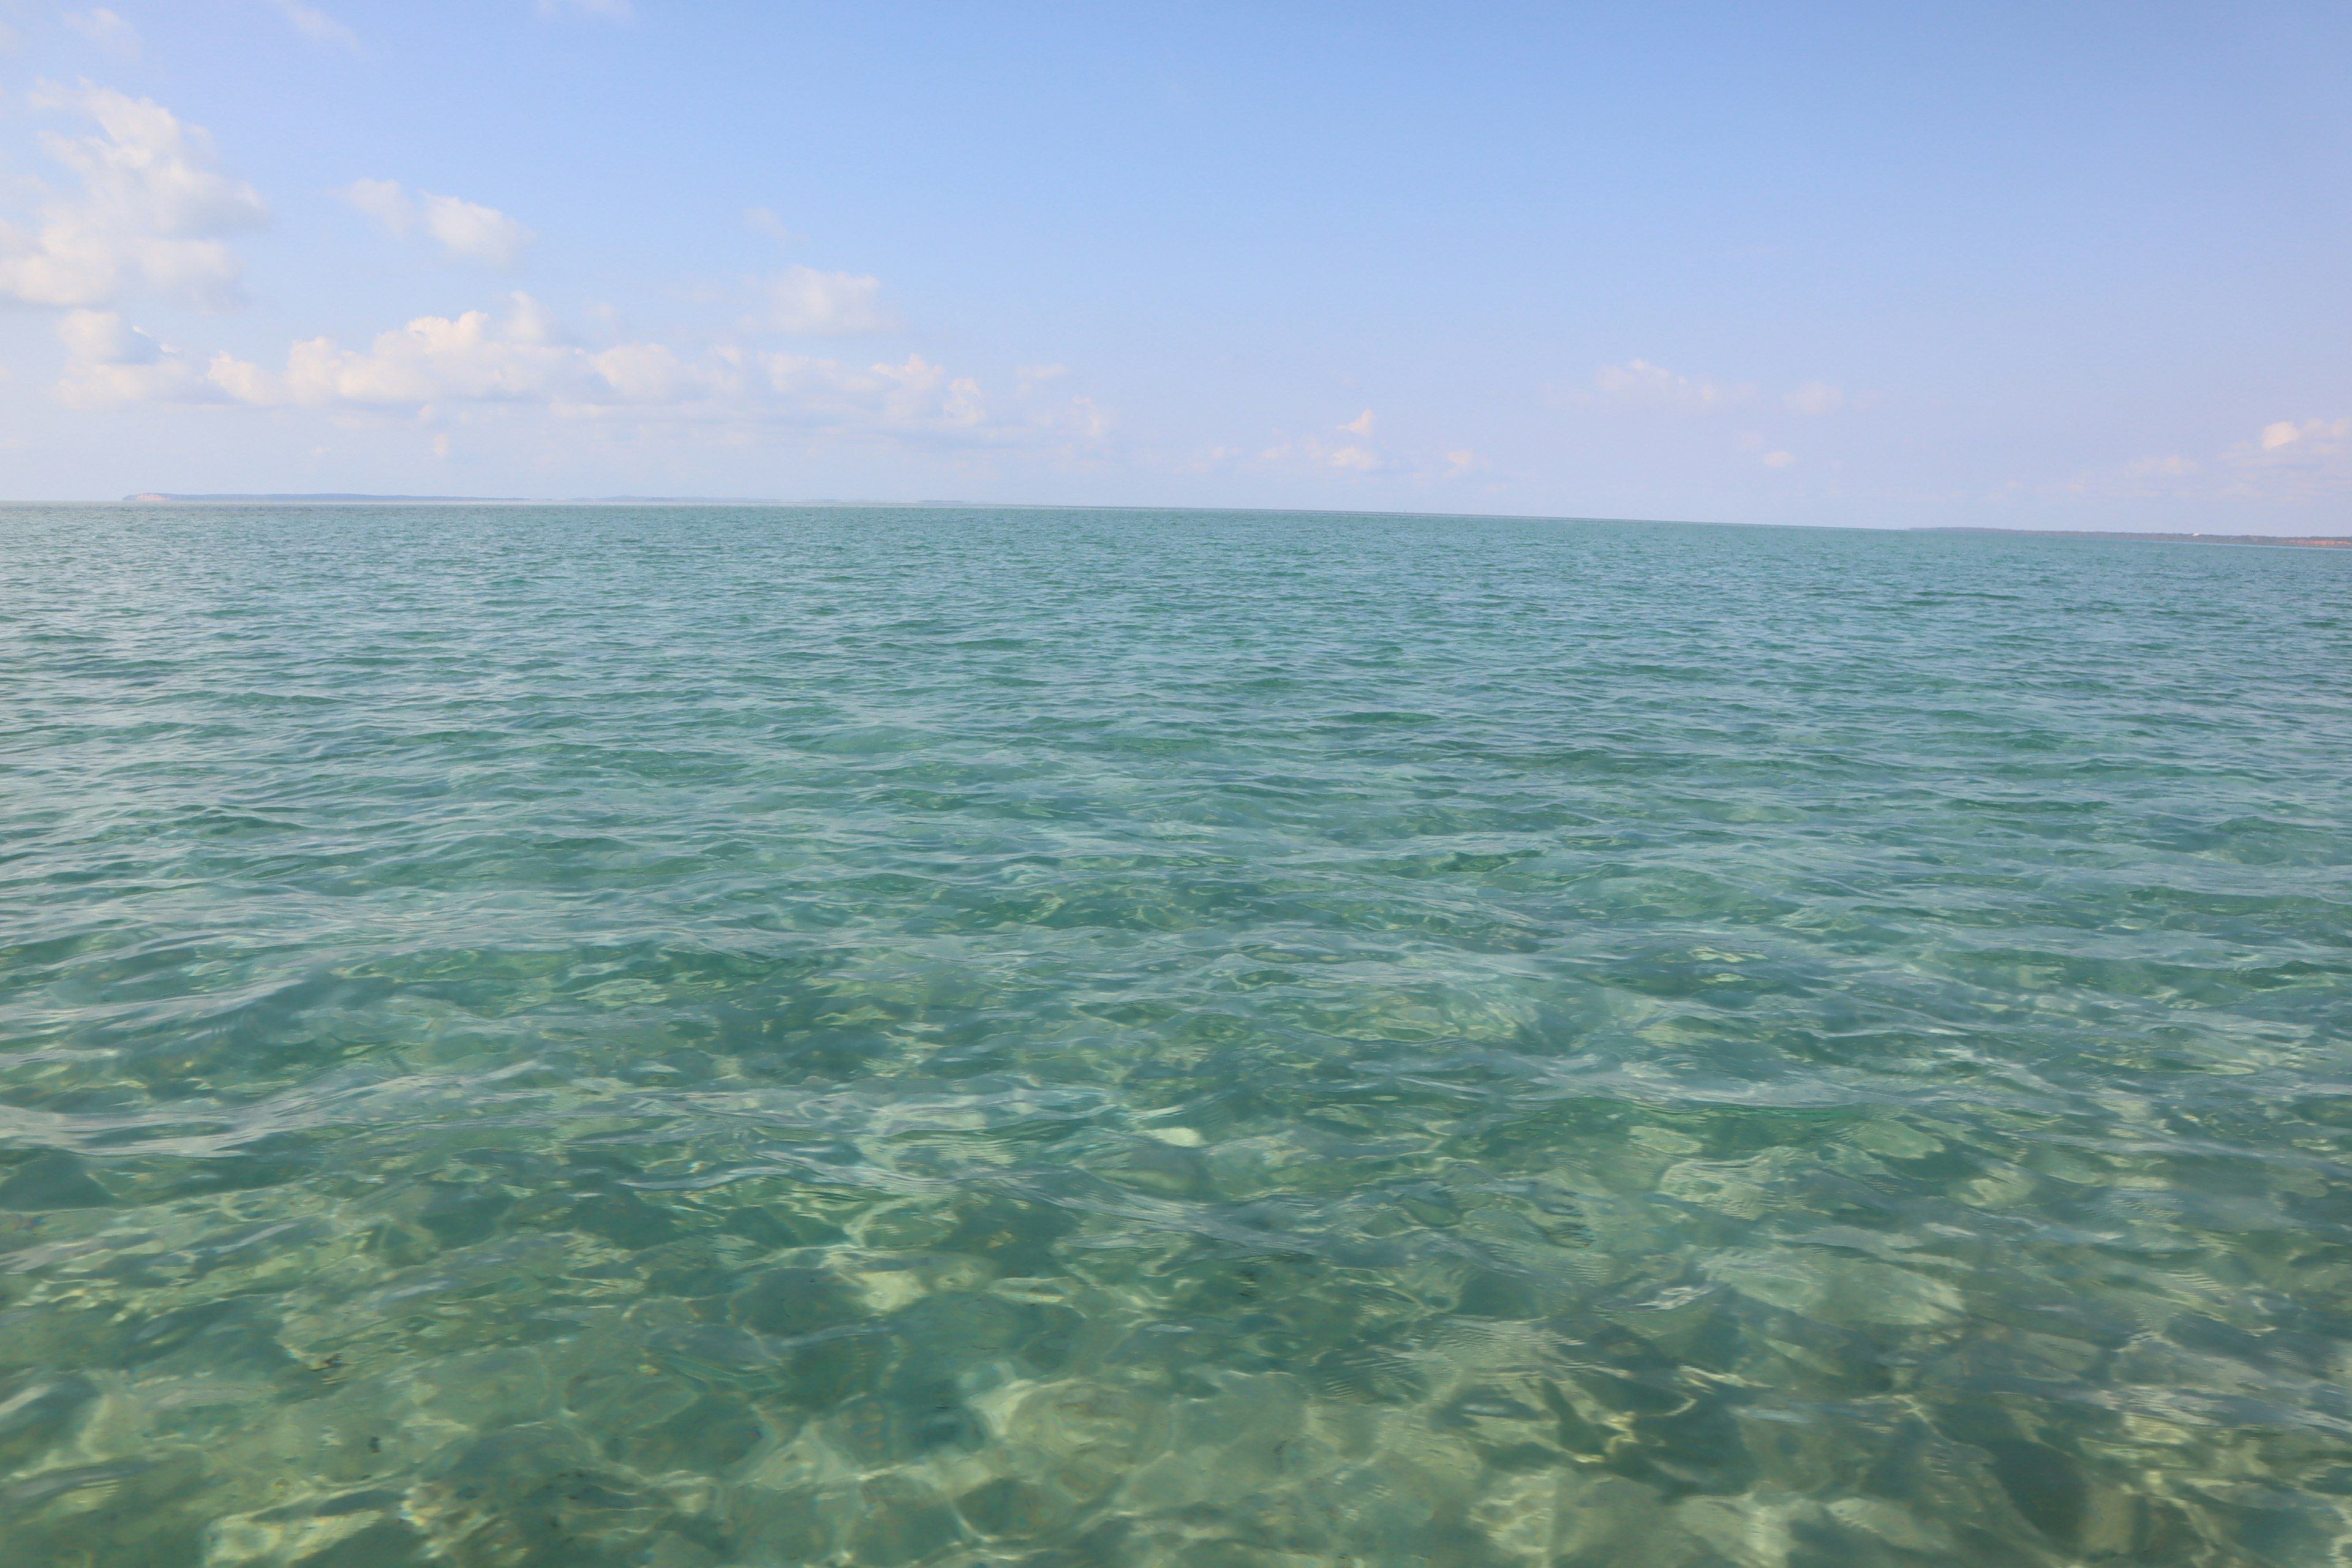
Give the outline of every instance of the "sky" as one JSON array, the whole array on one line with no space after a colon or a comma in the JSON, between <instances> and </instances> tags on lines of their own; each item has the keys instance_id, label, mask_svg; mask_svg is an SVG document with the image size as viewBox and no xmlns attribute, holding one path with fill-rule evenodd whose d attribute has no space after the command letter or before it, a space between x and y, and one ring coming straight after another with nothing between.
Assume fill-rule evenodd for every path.
<instances>
[{"instance_id":1,"label":"sky","mask_svg":"<svg viewBox=\"0 0 2352 1568\"><path fill-rule=\"evenodd\" d=\"M0 500L111 499L136 491L354 491L546 497L626 494L1479 512L1823 524L2352 533L2352 5L2329 3L1536 5L793 4L721 0L0 0Z\"/></svg>"}]
</instances>

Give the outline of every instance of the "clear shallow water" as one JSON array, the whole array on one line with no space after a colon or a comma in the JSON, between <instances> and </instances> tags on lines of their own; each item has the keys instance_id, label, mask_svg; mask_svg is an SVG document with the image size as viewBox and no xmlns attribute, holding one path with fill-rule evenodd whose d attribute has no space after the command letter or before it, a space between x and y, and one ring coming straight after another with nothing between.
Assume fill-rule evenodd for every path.
<instances>
[{"instance_id":1,"label":"clear shallow water","mask_svg":"<svg viewBox=\"0 0 2352 1568\"><path fill-rule=\"evenodd\" d=\"M0 512L0 1532L11 1565L1152 1564L2312 1564L2352 1561L2352 559L2332 553L2051 540L1379 518L891 511L100 508Z\"/></svg>"}]
</instances>

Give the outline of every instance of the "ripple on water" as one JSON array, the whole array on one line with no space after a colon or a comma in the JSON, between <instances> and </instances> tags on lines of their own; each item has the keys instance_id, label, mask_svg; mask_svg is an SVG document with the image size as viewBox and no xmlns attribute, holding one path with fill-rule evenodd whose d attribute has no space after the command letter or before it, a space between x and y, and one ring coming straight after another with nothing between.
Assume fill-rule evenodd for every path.
<instances>
[{"instance_id":1,"label":"ripple on water","mask_svg":"<svg viewBox=\"0 0 2352 1568\"><path fill-rule=\"evenodd\" d=\"M2352 1554L2352 1117L2345 1025L2352 925L2348 561L2323 553L1996 538L1431 519L746 509L65 509L0 510L0 1523L11 1562L327 1568L1337 1563L1539 1567L2333 1563Z\"/></svg>"}]
</instances>

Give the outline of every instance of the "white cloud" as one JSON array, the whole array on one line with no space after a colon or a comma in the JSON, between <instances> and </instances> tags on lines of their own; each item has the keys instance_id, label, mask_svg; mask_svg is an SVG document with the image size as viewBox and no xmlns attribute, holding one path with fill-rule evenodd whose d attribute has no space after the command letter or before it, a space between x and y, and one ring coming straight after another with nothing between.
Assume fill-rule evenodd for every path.
<instances>
[{"instance_id":1,"label":"white cloud","mask_svg":"<svg viewBox=\"0 0 2352 1568\"><path fill-rule=\"evenodd\" d=\"M841 335L892 330L901 322L880 300L881 281L876 277L824 271L797 265L766 282L770 304L759 323L779 332L809 335Z\"/></svg>"},{"instance_id":2,"label":"white cloud","mask_svg":"<svg viewBox=\"0 0 2352 1568\"><path fill-rule=\"evenodd\" d=\"M517 293L502 315L477 310L451 318L423 316L355 351L321 337L292 344L281 371L218 354L196 384L180 372L143 383L118 373L82 400L198 401L225 398L253 406L366 410L420 415L470 405L537 407L566 418L622 416L750 427L789 426L818 433L963 440L982 443L1097 441L1110 428L1110 416L1082 396L1023 420L995 420L977 382L916 355L861 367L832 359L723 344L692 356L658 342L631 342L596 350L566 340L542 305Z\"/></svg>"},{"instance_id":3,"label":"white cloud","mask_svg":"<svg viewBox=\"0 0 2352 1568\"><path fill-rule=\"evenodd\" d=\"M1464 448L1448 452L1444 454L1449 477L1465 474L1486 464L1473 449Z\"/></svg>"},{"instance_id":4,"label":"white cloud","mask_svg":"<svg viewBox=\"0 0 2352 1568\"><path fill-rule=\"evenodd\" d=\"M495 209L447 195L424 194L425 227L449 253L504 267L513 266L536 236L519 221Z\"/></svg>"},{"instance_id":5,"label":"white cloud","mask_svg":"<svg viewBox=\"0 0 2352 1568\"><path fill-rule=\"evenodd\" d=\"M45 86L31 98L35 109L69 110L97 121L99 134L77 136L45 132L41 144L51 158L81 177L79 199L54 198L40 206L36 231L0 222L0 297L37 305L74 307L107 304L137 281L210 309L239 303L242 263L218 237L262 227L270 216L258 193L218 171L207 135L153 102L85 85L77 91Z\"/></svg>"},{"instance_id":6,"label":"white cloud","mask_svg":"<svg viewBox=\"0 0 2352 1568\"><path fill-rule=\"evenodd\" d=\"M336 193L355 208L376 221L388 231L395 235L404 235L415 224L416 207L397 182L363 179L353 182Z\"/></svg>"},{"instance_id":7,"label":"white cloud","mask_svg":"<svg viewBox=\"0 0 2352 1568\"><path fill-rule=\"evenodd\" d=\"M1265 464L1303 463L1312 468L1369 472L1387 466L1379 453L1368 446L1353 442L1336 447L1311 436L1294 439L1284 439L1258 453L1258 461ZM1339 428L1352 432L1356 425L1365 425L1369 430L1369 414Z\"/></svg>"},{"instance_id":8,"label":"white cloud","mask_svg":"<svg viewBox=\"0 0 2352 1568\"><path fill-rule=\"evenodd\" d=\"M1066 404L1041 416L1036 423L1048 427L1069 429L1087 441L1098 441L1107 437L1117 422L1115 413L1100 405L1090 395L1079 395L1068 399Z\"/></svg>"},{"instance_id":9,"label":"white cloud","mask_svg":"<svg viewBox=\"0 0 2352 1568\"><path fill-rule=\"evenodd\" d=\"M745 221L748 226L758 232L767 235L781 245L791 245L804 239L805 236L789 229L777 213L766 207L756 206L746 209Z\"/></svg>"},{"instance_id":10,"label":"white cloud","mask_svg":"<svg viewBox=\"0 0 2352 1568\"><path fill-rule=\"evenodd\" d=\"M2179 454L2143 457L2106 469L2083 473L2055 487L2063 494L2096 499L2192 500L2219 503L2297 506L2338 501L2352 486L2352 417L2275 421L2220 453L2217 460L2202 461Z\"/></svg>"},{"instance_id":11,"label":"white cloud","mask_svg":"<svg viewBox=\"0 0 2352 1568\"><path fill-rule=\"evenodd\" d=\"M111 10L102 7L83 13L69 13L63 18L67 25L81 34L102 51L124 60L136 60L141 54L142 41L136 26Z\"/></svg>"},{"instance_id":12,"label":"white cloud","mask_svg":"<svg viewBox=\"0 0 2352 1568\"><path fill-rule=\"evenodd\" d=\"M1766 453L1762 459L1766 466L1776 468L1790 467L1797 460L1793 454L1784 450L1778 450Z\"/></svg>"},{"instance_id":13,"label":"white cloud","mask_svg":"<svg viewBox=\"0 0 2352 1568\"><path fill-rule=\"evenodd\" d=\"M161 353L160 346L149 335L128 325L119 313L79 309L71 310L59 320L58 331L72 359L89 362L139 363L152 363Z\"/></svg>"},{"instance_id":14,"label":"white cloud","mask_svg":"<svg viewBox=\"0 0 2352 1568\"><path fill-rule=\"evenodd\" d=\"M514 266L537 236L519 221L496 209L447 195L424 192L413 199L397 182L360 179L336 193L394 235L405 235L421 221L425 231L451 255L502 267Z\"/></svg>"},{"instance_id":15,"label":"white cloud","mask_svg":"<svg viewBox=\"0 0 2352 1568\"><path fill-rule=\"evenodd\" d=\"M1601 401L1616 405L1657 406L1700 412L1746 402L1755 395L1753 385L1725 386L1708 381L1685 376L1637 358L1622 366L1609 366L1596 372L1592 379L1594 394Z\"/></svg>"},{"instance_id":16,"label":"white cloud","mask_svg":"<svg viewBox=\"0 0 2352 1568\"><path fill-rule=\"evenodd\" d=\"M215 360L211 377L238 401L255 404L418 407L444 400L541 402L595 397L599 383L593 357L580 348L555 342L544 310L527 296L517 295L504 321L478 310L452 318L423 317L377 337L367 353L341 349L323 336L292 345L284 373L274 374L224 355Z\"/></svg>"},{"instance_id":17,"label":"white cloud","mask_svg":"<svg viewBox=\"0 0 2352 1568\"><path fill-rule=\"evenodd\" d=\"M2340 494L2352 481L2352 417L2275 421L2263 427L2255 439L2239 444L2224 453L2224 460L2240 474L2238 481L2222 492L2226 495L2300 500Z\"/></svg>"},{"instance_id":18,"label":"white cloud","mask_svg":"<svg viewBox=\"0 0 2352 1568\"><path fill-rule=\"evenodd\" d=\"M2262 430L2257 443L2234 449L2232 456L2242 461L2257 461L2276 464L2304 464L2345 457L2352 444L2352 416L2330 421L2317 418L2273 422Z\"/></svg>"},{"instance_id":19,"label":"white cloud","mask_svg":"<svg viewBox=\"0 0 2352 1568\"><path fill-rule=\"evenodd\" d=\"M619 20L628 19L633 14L632 0L538 0L537 9L541 16L553 18L571 9Z\"/></svg>"},{"instance_id":20,"label":"white cloud","mask_svg":"<svg viewBox=\"0 0 2352 1568\"><path fill-rule=\"evenodd\" d=\"M1836 412L1843 408L1847 401L1845 393L1839 387L1817 381L1806 383L1789 395L1784 401L1789 408L1802 414L1818 416Z\"/></svg>"},{"instance_id":21,"label":"white cloud","mask_svg":"<svg viewBox=\"0 0 2352 1568\"><path fill-rule=\"evenodd\" d=\"M314 42L334 46L356 51L360 46L357 35L346 25L300 0L272 0L274 6L301 35Z\"/></svg>"},{"instance_id":22,"label":"white cloud","mask_svg":"<svg viewBox=\"0 0 2352 1568\"><path fill-rule=\"evenodd\" d=\"M181 353L126 322L118 312L74 309L58 320L58 333L68 351L68 361L58 390L60 399L77 407L95 407L138 401L217 401L221 395Z\"/></svg>"},{"instance_id":23,"label":"white cloud","mask_svg":"<svg viewBox=\"0 0 2352 1568\"><path fill-rule=\"evenodd\" d=\"M1390 462L1370 441L1378 419L1373 410L1366 409L1351 419L1334 427L1355 439L1336 445L1319 437L1284 437L1256 454L1256 462L1265 465L1304 465L1310 468L1364 474L1390 468ZM1234 455L1229 448L1215 448L1214 462Z\"/></svg>"},{"instance_id":24,"label":"white cloud","mask_svg":"<svg viewBox=\"0 0 2352 1568\"><path fill-rule=\"evenodd\" d=\"M2305 422L2284 418L2263 427L2263 451L2285 451L2294 446L2294 456L2329 456L2352 436L2352 418L2340 418L2331 424L2322 418L2305 418Z\"/></svg>"}]
</instances>

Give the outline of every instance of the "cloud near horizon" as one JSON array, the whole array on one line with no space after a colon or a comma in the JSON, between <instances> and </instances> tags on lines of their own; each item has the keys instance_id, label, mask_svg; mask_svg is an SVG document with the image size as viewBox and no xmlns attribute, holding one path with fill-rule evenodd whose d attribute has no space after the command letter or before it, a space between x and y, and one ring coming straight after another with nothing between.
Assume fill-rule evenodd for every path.
<instances>
[{"instance_id":1,"label":"cloud near horizon","mask_svg":"<svg viewBox=\"0 0 2352 1568\"><path fill-rule=\"evenodd\" d=\"M593 348L570 340L541 303L518 292L501 315L476 310L453 318L424 316L379 335L363 350L344 348L324 336L293 343L282 369L269 369L223 352L203 364L126 323L118 313L78 310L59 322L69 361L58 395L82 408L136 402L365 411L412 416L451 405L530 406L562 417L640 416L977 443L1098 442L1112 427L1110 415L1084 395L997 415L975 381L911 353L903 362L855 365L833 359L720 343L692 356L654 341Z\"/></svg>"}]
</instances>

